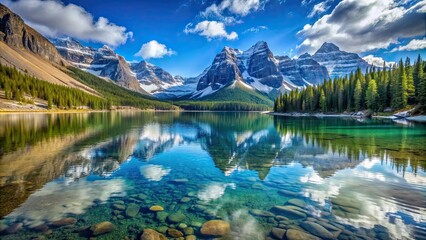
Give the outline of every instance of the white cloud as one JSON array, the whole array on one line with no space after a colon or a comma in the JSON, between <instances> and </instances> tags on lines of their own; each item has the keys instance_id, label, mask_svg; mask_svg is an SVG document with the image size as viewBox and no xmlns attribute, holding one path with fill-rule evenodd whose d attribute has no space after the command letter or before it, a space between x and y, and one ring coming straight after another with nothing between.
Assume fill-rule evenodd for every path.
<instances>
[{"instance_id":1,"label":"white cloud","mask_svg":"<svg viewBox=\"0 0 426 240\"><path fill-rule=\"evenodd\" d=\"M200 14L206 17L212 15L218 15L218 16L222 15L224 11L228 11L233 14L240 16L245 16L252 12L258 11L261 8L262 4L260 0L224 0L218 5L215 3L206 8L206 10Z\"/></svg>"},{"instance_id":2,"label":"white cloud","mask_svg":"<svg viewBox=\"0 0 426 240\"><path fill-rule=\"evenodd\" d=\"M323 16L312 25L308 24L298 32L298 36L305 40L297 47L300 53L307 52L312 53L317 49L325 42L333 42L345 51L360 52L376 49L389 47L390 44L397 43L399 38L410 38L424 35L425 24L424 17L424 13L426 9L426 0L422 0L410 7L399 5L396 0L342 0L334 9L331 13Z\"/></svg>"},{"instance_id":3,"label":"white cloud","mask_svg":"<svg viewBox=\"0 0 426 240\"><path fill-rule=\"evenodd\" d=\"M327 0L322 2L321 2L315 5L314 6L311 12L308 16L310 18L314 17L315 16L325 12L326 11L330 8L329 2L331 1Z\"/></svg>"},{"instance_id":4,"label":"white cloud","mask_svg":"<svg viewBox=\"0 0 426 240\"><path fill-rule=\"evenodd\" d=\"M250 32L254 32L254 33L264 30L268 30L268 27L266 26L255 26L257 27L252 27L248 29L247 29L242 33L245 34Z\"/></svg>"},{"instance_id":5,"label":"white cloud","mask_svg":"<svg viewBox=\"0 0 426 240\"><path fill-rule=\"evenodd\" d=\"M379 67L383 67L383 65L385 62L385 60L383 58L372 55L368 55L362 58L371 65L373 65ZM391 66L395 64L395 62L386 62L386 66L390 67Z\"/></svg>"},{"instance_id":6,"label":"white cloud","mask_svg":"<svg viewBox=\"0 0 426 240\"><path fill-rule=\"evenodd\" d=\"M158 58L163 58L164 56L168 56L176 54L176 52L171 49L166 47L166 45L160 43L155 40L151 40L151 41L144 44L142 46L138 53L135 54L135 56L139 56L145 59Z\"/></svg>"},{"instance_id":7,"label":"white cloud","mask_svg":"<svg viewBox=\"0 0 426 240\"><path fill-rule=\"evenodd\" d=\"M226 31L224 23L215 21L209 21L205 20L205 21L200 22L194 26L193 25L192 23L187 24L184 30L186 34L192 33L193 34L198 34L205 37L209 40L213 39L214 38L225 38L228 40L234 40L238 38L238 34L234 31L230 33Z\"/></svg>"},{"instance_id":8,"label":"white cloud","mask_svg":"<svg viewBox=\"0 0 426 240\"><path fill-rule=\"evenodd\" d=\"M424 39L415 39L411 40L408 44L404 46L400 46L391 50L391 52L402 51L408 51L421 50L425 50L426 48L426 38L422 38Z\"/></svg>"},{"instance_id":9,"label":"white cloud","mask_svg":"<svg viewBox=\"0 0 426 240\"><path fill-rule=\"evenodd\" d=\"M125 27L109 22L108 18L99 17L96 21L93 16L83 8L74 4L70 4L66 5L59 1L51 0L22 0L18 1L4 0L4 4L23 18L26 22L44 35L50 37L55 37L65 35L79 39L103 43L114 47L126 43L127 40L132 38L133 33L127 31Z\"/></svg>"}]
</instances>

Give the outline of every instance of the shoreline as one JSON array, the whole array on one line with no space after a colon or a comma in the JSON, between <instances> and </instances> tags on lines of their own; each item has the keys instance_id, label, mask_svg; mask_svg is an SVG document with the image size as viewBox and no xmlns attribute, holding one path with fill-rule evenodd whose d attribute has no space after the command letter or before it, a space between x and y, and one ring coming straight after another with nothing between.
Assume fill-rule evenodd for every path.
<instances>
[{"instance_id":1,"label":"shoreline","mask_svg":"<svg viewBox=\"0 0 426 240\"><path fill-rule=\"evenodd\" d=\"M346 118L361 119L365 117L360 117L355 115L347 114L332 114L312 113L287 113L267 112L262 112L262 114L266 114L274 116L296 117L329 117ZM394 120L398 119L400 120L404 120L412 122L422 123L426 123L426 115L422 115L412 116L404 118L398 118L392 115L388 116L372 116L372 118L387 119Z\"/></svg>"}]
</instances>

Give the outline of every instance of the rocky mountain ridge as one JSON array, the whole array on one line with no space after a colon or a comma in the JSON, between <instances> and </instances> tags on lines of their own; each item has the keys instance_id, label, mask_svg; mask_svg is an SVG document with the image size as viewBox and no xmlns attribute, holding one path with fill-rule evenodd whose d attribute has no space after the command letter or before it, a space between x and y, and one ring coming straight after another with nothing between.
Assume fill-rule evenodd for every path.
<instances>
[{"instance_id":1,"label":"rocky mountain ridge","mask_svg":"<svg viewBox=\"0 0 426 240\"><path fill-rule=\"evenodd\" d=\"M61 56L58 52L54 45L48 40L36 31L27 25L21 17L14 13L8 8L0 3L0 41L2 41L9 46L19 49L25 49L34 53L40 56L46 60L59 64L61 63Z\"/></svg>"}]
</instances>

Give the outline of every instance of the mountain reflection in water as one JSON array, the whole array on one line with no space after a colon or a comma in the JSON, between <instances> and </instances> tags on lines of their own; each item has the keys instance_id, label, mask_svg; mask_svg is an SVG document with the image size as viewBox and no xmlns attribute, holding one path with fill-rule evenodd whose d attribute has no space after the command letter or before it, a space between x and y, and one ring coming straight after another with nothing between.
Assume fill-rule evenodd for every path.
<instances>
[{"instance_id":1,"label":"mountain reflection in water","mask_svg":"<svg viewBox=\"0 0 426 240\"><path fill-rule=\"evenodd\" d=\"M272 223L261 221L249 213L253 207L268 210L287 197L279 194L282 190L296 192L308 203L309 210L316 216L326 216L338 223L361 229L375 229L377 225L384 226L394 238L408 238L425 236L426 176L426 126L417 124L403 125L386 120L368 120L361 122L350 119L328 118L293 118L275 117L254 113L115 113L54 114L30 114L0 115L0 213L6 224L22 220L25 229L71 216L84 216L111 199L122 198L132 199L139 194L158 197L165 204L170 204L182 210L195 207L178 203L180 199L173 199L174 193L180 196L180 192L167 193L154 189L159 187L188 186L199 190L189 196L212 205L210 210L205 210L207 215L226 218L241 230L238 234L256 236L266 231ZM270 198L263 203L252 203L262 198L266 192ZM238 220L247 219L247 226L239 226ZM260 229L251 233L246 229ZM140 184L146 184L145 190L141 188ZM249 199L247 194L252 194L254 199Z\"/></svg>"}]
</instances>

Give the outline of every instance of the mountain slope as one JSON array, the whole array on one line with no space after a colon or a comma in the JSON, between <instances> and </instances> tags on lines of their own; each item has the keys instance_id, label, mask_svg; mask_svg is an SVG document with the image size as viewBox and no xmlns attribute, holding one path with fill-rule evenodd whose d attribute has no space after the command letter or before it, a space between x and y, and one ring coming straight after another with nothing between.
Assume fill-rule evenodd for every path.
<instances>
[{"instance_id":1,"label":"mountain slope","mask_svg":"<svg viewBox=\"0 0 426 240\"><path fill-rule=\"evenodd\" d=\"M88 93L97 94L94 90L77 81L60 70L66 63L53 45L47 39L25 24L21 18L6 7L0 3L0 63L7 66L15 67L20 70L36 77L52 83L63 85L80 89Z\"/></svg>"},{"instance_id":2,"label":"mountain slope","mask_svg":"<svg viewBox=\"0 0 426 240\"><path fill-rule=\"evenodd\" d=\"M104 46L98 49L83 46L76 40L69 38L62 38L58 39L53 39L52 41L61 55L73 65L85 71L98 76L110 79L117 83L119 85L144 94L148 94L140 85L135 75L130 68L130 66L126 60L121 56L115 53L112 49L107 46Z\"/></svg>"},{"instance_id":3,"label":"mountain slope","mask_svg":"<svg viewBox=\"0 0 426 240\"><path fill-rule=\"evenodd\" d=\"M145 61L142 61L138 63L134 63L130 65L131 69L135 74L142 88L149 93L154 94L158 92L162 92L170 87L179 86L183 85L184 80L182 77L178 76L173 77L170 73L159 67L149 63Z\"/></svg>"},{"instance_id":4,"label":"mountain slope","mask_svg":"<svg viewBox=\"0 0 426 240\"><path fill-rule=\"evenodd\" d=\"M366 61L354 53L350 53L340 50L337 46L332 43L325 42L317 51L312 57L316 61L323 66L325 66L327 69L331 78L342 77L356 71L358 67L364 72L369 65Z\"/></svg>"},{"instance_id":5,"label":"mountain slope","mask_svg":"<svg viewBox=\"0 0 426 240\"><path fill-rule=\"evenodd\" d=\"M215 92L206 96L198 98L198 100L205 101L229 101L231 100L237 102L242 102L256 104L260 104L268 106L273 106L273 101L250 86L240 81L236 81Z\"/></svg>"}]
</instances>

